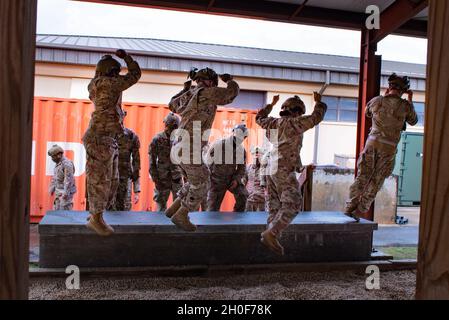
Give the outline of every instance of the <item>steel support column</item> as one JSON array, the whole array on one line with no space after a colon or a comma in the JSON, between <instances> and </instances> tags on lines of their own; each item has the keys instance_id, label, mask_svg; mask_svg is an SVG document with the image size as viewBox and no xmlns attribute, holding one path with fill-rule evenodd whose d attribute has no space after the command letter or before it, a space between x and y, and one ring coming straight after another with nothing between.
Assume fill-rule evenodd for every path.
<instances>
[{"instance_id":1,"label":"steel support column","mask_svg":"<svg viewBox=\"0 0 449 320\"><path fill-rule=\"evenodd\" d=\"M381 68L381 56L375 54L377 49L377 44L371 44L372 31L364 29L361 33L361 50L359 82L358 114L357 127L356 163L357 162L360 154L363 150L371 127L371 120L365 116L365 106L371 99L380 94ZM362 216L364 218L370 220L374 220L374 205L372 205L370 210Z\"/></svg>"}]
</instances>

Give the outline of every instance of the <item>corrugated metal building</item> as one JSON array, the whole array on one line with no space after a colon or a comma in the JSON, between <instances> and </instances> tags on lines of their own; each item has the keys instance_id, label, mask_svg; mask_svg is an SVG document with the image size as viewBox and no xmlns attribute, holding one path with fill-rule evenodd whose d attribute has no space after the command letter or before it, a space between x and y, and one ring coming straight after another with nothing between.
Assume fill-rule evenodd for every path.
<instances>
[{"instance_id":1,"label":"corrugated metal building","mask_svg":"<svg viewBox=\"0 0 449 320\"><path fill-rule=\"evenodd\" d=\"M234 74L243 91L232 105L220 108L214 126L223 136L237 123L245 121L250 128L257 129L254 121L255 111L278 93L282 100L294 94L300 95L310 112L313 104L313 91L319 90L328 76L331 83L325 93L330 108L327 118L319 127L306 133L302 153L303 163L332 164L336 155L347 155L354 156L356 131L355 117L359 62L357 58L241 47L163 40L75 36L38 35L36 54L35 108L33 138L33 163L31 214L35 222L51 207L52 202L47 193L53 166L45 151L54 142L61 143L68 150L67 155L76 161L78 191L74 208L81 211L85 205L85 153L80 139L87 126L93 106L87 99L87 85L94 72L94 66L104 53L114 52L116 48L124 48L137 59L143 70L143 75L138 84L124 93L125 109L129 110L126 125L138 133L141 140L142 176L142 201L133 209L140 210L153 210L153 185L148 174L148 145L153 135L162 129L162 119L168 111L166 105L170 98L181 89L187 73L193 66L199 68L207 66L214 68L217 72ZM383 61L383 86L390 72L411 76L416 99L424 113L425 66L405 63ZM246 144L248 148L261 143L261 133L251 134ZM233 201L228 194L221 209L227 211L232 209ZM423 130L421 125L416 131ZM275 109L273 115L280 110Z\"/></svg>"}]
</instances>

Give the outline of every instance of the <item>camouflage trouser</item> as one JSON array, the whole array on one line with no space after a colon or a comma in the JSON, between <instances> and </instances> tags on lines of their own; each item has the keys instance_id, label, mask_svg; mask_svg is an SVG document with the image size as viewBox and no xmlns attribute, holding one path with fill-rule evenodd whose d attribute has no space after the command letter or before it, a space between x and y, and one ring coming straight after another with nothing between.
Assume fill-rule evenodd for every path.
<instances>
[{"instance_id":1,"label":"camouflage trouser","mask_svg":"<svg viewBox=\"0 0 449 320\"><path fill-rule=\"evenodd\" d=\"M214 175L211 175L210 180L210 188L207 199L208 211L214 212L219 211L223 200L227 190L233 194L235 201L234 212L244 212L248 196L248 192L245 187L240 182L235 189L229 189L229 179L223 179Z\"/></svg>"},{"instance_id":2,"label":"camouflage trouser","mask_svg":"<svg viewBox=\"0 0 449 320\"><path fill-rule=\"evenodd\" d=\"M118 147L115 139L107 136L96 136L86 134L83 140L87 155L86 173L87 183L87 190L89 205L89 210L91 214L102 213L108 208L113 207L119 182L118 161Z\"/></svg>"},{"instance_id":3,"label":"camouflage trouser","mask_svg":"<svg viewBox=\"0 0 449 320\"><path fill-rule=\"evenodd\" d=\"M267 177L268 199L268 209L269 213L268 224L268 229L278 237L284 231L296 216L300 210L301 198L299 183L296 177L296 173L294 169L291 170L283 167L279 167L277 172Z\"/></svg>"},{"instance_id":4,"label":"camouflage trouser","mask_svg":"<svg viewBox=\"0 0 449 320\"><path fill-rule=\"evenodd\" d=\"M182 187L181 179L179 182L178 182L172 182L172 186L156 186L154 193L153 199L155 202L157 207L157 211L165 211L167 208L167 202L171 192L173 196L173 199L176 199L178 193Z\"/></svg>"},{"instance_id":5,"label":"camouflage trouser","mask_svg":"<svg viewBox=\"0 0 449 320\"><path fill-rule=\"evenodd\" d=\"M128 177L120 177L117 191L115 201L111 210L118 211L130 211L132 206L131 196L132 194L132 182L130 178Z\"/></svg>"},{"instance_id":6,"label":"camouflage trouser","mask_svg":"<svg viewBox=\"0 0 449 320\"><path fill-rule=\"evenodd\" d=\"M247 201L245 211L250 212L265 211L265 202L259 202Z\"/></svg>"},{"instance_id":7,"label":"camouflage trouser","mask_svg":"<svg viewBox=\"0 0 449 320\"><path fill-rule=\"evenodd\" d=\"M350 198L346 205L346 212L353 213L356 209L361 213L367 212L370 208L378 192L381 188L386 178L392 174L395 164L395 149L387 152L368 145L367 145L361 154L357 164L358 172L356 179L350 188Z\"/></svg>"},{"instance_id":8,"label":"camouflage trouser","mask_svg":"<svg viewBox=\"0 0 449 320\"><path fill-rule=\"evenodd\" d=\"M200 205L203 201L206 196L207 192L209 176L209 172L205 164L180 164L183 174L187 181L183 186L178 193L178 198L180 198L183 206L187 208L190 212L199 210Z\"/></svg>"},{"instance_id":9,"label":"camouflage trouser","mask_svg":"<svg viewBox=\"0 0 449 320\"><path fill-rule=\"evenodd\" d=\"M56 195L55 200L54 198L53 210L60 210L71 211L73 208L73 195L72 195L66 199L64 199L62 195Z\"/></svg>"}]
</instances>

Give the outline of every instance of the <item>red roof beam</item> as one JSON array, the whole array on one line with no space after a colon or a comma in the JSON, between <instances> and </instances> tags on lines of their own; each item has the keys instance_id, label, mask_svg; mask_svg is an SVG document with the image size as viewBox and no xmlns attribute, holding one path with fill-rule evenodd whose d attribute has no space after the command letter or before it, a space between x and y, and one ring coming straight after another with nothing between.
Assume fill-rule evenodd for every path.
<instances>
[{"instance_id":1,"label":"red roof beam","mask_svg":"<svg viewBox=\"0 0 449 320\"><path fill-rule=\"evenodd\" d=\"M372 32L372 36L369 43L378 43L387 36L393 33L402 26L422 11L428 6L428 0L419 0L415 1L409 0L396 0L395 2L383 11L380 15L380 29L374 29Z\"/></svg>"}]
</instances>

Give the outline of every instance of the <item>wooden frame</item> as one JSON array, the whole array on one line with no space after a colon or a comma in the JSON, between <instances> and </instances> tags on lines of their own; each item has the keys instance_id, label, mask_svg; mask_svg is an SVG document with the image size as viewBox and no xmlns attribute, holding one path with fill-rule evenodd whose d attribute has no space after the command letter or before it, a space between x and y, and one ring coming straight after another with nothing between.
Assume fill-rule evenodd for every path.
<instances>
[{"instance_id":1,"label":"wooden frame","mask_svg":"<svg viewBox=\"0 0 449 320\"><path fill-rule=\"evenodd\" d=\"M34 80L35 38L37 7L37 0L1 0L0 5L0 62L2 70L0 80L0 111L2 115L0 128L2 148L0 166L0 188L1 192L0 209L0 299L28 299L29 241L29 215L32 127Z\"/></svg>"}]
</instances>

